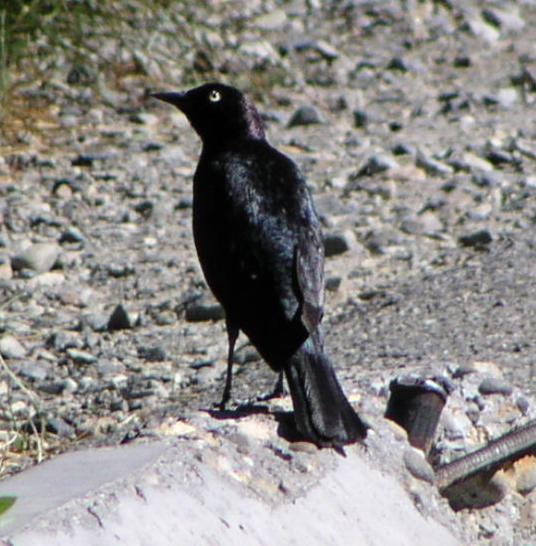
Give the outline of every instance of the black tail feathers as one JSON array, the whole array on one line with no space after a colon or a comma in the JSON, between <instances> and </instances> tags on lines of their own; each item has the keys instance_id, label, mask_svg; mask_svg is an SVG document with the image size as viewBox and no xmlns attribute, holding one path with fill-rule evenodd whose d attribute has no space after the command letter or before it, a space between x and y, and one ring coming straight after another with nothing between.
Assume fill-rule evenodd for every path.
<instances>
[{"instance_id":1,"label":"black tail feathers","mask_svg":"<svg viewBox=\"0 0 536 546\"><path fill-rule=\"evenodd\" d=\"M287 362L284 368L293 402L296 425L300 433L322 446L341 446L365 438L367 431L367 427L354 410L348 401L340 385L330 362L324 353L317 349L310 337Z\"/></svg>"}]
</instances>

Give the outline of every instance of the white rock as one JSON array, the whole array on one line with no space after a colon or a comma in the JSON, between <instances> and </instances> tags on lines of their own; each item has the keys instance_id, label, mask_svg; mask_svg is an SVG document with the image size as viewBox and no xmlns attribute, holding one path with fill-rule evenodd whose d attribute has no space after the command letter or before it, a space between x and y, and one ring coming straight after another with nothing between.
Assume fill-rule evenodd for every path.
<instances>
[{"instance_id":1,"label":"white rock","mask_svg":"<svg viewBox=\"0 0 536 546\"><path fill-rule=\"evenodd\" d=\"M25 347L14 337L9 335L5 335L0 340L0 353L4 358L9 359L20 359L25 357L27 353Z\"/></svg>"},{"instance_id":2,"label":"white rock","mask_svg":"<svg viewBox=\"0 0 536 546\"><path fill-rule=\"evenodd\" d=\"M32 245L24 251L16 256L12 260L12 266L14 270L25 269L30 269L39 273L43 273L49 271L54 265L61 252L59 245L52 243L37 243Z\"/></svg>"}]
</instances>

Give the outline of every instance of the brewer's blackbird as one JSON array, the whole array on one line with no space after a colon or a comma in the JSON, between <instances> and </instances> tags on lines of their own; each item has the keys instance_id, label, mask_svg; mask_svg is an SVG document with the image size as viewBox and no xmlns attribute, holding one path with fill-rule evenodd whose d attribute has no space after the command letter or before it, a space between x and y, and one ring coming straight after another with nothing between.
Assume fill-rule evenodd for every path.
<instances>
[{"instance_id":1,"label":"brewer's blackbird","mask_svg":"<svg viewBox=\"0 0 536 546\"><path fill-rule=\"evenodd\" d=\"M318 445L339 447L365 437L367 428L350 405L323 350L323 337L319 327L323 312L324 256L320 224L306 183L296 164L267 142L261 118L253 104L238 89L218 83L210 83L183 93L166 92L153 94L155 98L172 104L184 113L202 141L202 152L194 175L193 194L193 230L196 249L207 283L225 310L228 341L227 377L221 406L229 400L231 390L233 351L239 331L243 331L273 370L285 372L293 403L295 420L299 432Z\"/></svg>"}]
</instances>

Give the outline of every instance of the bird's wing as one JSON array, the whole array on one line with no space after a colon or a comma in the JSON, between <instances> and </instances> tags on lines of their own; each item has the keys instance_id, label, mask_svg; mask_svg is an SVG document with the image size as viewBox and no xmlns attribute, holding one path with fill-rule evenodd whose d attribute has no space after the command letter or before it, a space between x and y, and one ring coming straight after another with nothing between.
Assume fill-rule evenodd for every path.
<instances>
[{"instance_id":1,"label":"bird's wing","mask_svg":"<svg viewBox=\"0 0 536 546\"><path fill-rule=\"evenodd\" d=\"M297 295L300 306L301 319L308 332L312 335L316 333L323 316L324 292L324 249L319 220L309 191L305 180L295 163L285 156L278 153L278 165L279 171L275 185L280 190L273 193L277 196L274 202L274 207L282 221L281 229L287 233L287 241L291 245L290 252L292 263L292 275L297 282L300 295ZM286 214L281 214L283 208Z\"/></svg>"},{"instance_id":2,"label":"bird's wing","mask_svg":"<svg viewBox=\"0 0 536 546\"><path fill-rule=\"evenodd\" d=\"M251 283L257 275L261 283L267 279L289 319L299 310L303 324L311 334L317 331L323 312L324 288L324 250L319 221L305 180L294 163L287 157L267 145L262 149L263 153L252 160L236 154L223 162L228 199L224 208L228 224L233 226L235 247L229 249L229 261L232 265L235 283L245 285Z\"/></svg>"},{"instance_id":3,"label":"bird's wing","mask_svg":"<svg viewBox=\"0 0 536 546\"><path fill-rule=\"evenodd\" d=\"M324 248L316 214L313 222L301 228L296 249L296 271L298 283L303 299L302 308L302 320L307 329L311 334L316 331L323 315L324 291Z\"/></svg>"}]
</instances>

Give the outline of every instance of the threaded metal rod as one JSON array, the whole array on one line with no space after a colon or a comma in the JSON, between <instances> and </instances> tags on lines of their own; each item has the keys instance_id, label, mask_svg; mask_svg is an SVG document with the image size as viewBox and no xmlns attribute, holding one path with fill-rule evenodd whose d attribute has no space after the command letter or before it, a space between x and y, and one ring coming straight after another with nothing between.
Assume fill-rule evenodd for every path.
<instances>
[{"instance_id":1,"label":"threaded metal rod","mask_svg":"<svg viewBox=\"0 0 536 546\"><path fill-rule=\"evenodd\" d=\"M536 418L525 425L491 441L483 447L456 460L440 466L436 469L436 484L439 489L444 489L457 482L462 481L478 473L496 470L509 461L513 461L529 453L536 453Z\"/></svg>"}]
</instances>

